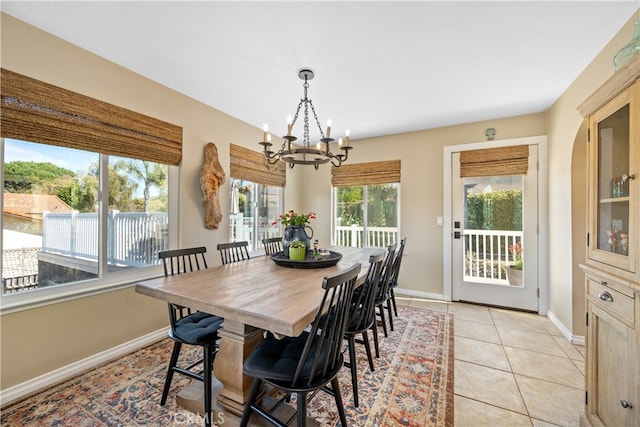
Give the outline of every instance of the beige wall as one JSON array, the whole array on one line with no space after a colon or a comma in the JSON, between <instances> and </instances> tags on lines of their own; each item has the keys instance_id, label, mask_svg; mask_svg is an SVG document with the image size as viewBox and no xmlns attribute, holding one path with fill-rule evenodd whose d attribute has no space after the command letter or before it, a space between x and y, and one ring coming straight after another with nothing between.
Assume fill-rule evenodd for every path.
<instances>
[{"instance_id":1,"label":"beige wall","mask_svg":"<svg viewBox=\"0 0 640 427\"><path fill-rule=\"evenodd\" d=\"M616 50L630 39L634 17L557 102L549 112L356 141L352 152L353 162L394 158L402 161L401 229L408 240L401 282L402 287L434 295L442 295L442 228L436 225L436 217L443 214L443 146L485 141L484 130L489 127L496 128L498 139L549 134L551 311L571 330L583 305L583 295L573 290L584 286L573 281L571 267L577 262L567 250L567 242L572 242L572 215L583 215L585 210L571 212L572 147L582 120L575 107L612 73L611 59ZM182 246L207 245L213 265L219 263L214 245L226 240L227 220L222 221L219 231L204 229L198 176L204 145L211 140L218 146L220 161L228 172L229 143L259 148L244 141L258 141L260 130L146 79L3 14L1 25L1 63L5 68L182 126L184 130L184 146L180 182L180 233ZM166 309L162 303L138 295L130 288L6 315L1 317L1 389L7 388L160 328L167 324ZM330 242L330 168L318 170L297 168L288 173L288 184L285 193L287 209L314 210L318 215L314 228L321 245ZM227 203L222 196L223 214L227 214ZM228 187L226 183L220 191L227 195Z\"/></svg>"},{"instance_id":2,"label":"beige wall","mask_svg":"<svg viewBox=\"0 0 640 427\"><path fill-rule=\"evenodd\" d=\"M579 258L573 255L572 251L567 251L567 246L571 241L581 245L579 239L575 242L571 225L574 217L583 217L586 213L586 207L575 211L572 206L572 172L586 168L586 163L571 165L573 145L576 139L585 139L577 134L583 121L576 108L594 91L612 75L614 71L612 60L616 52L632 38L634 22L640 18L640 14L637 10L620 31L576 79L552 107L548 113L549 157L549 209L550 226L549 247L550 271L550 311L571 331L580 331L584 335L584 276L578 271L578 277L573 277L574 266L584 260L584 247ZM582 206L586 206L586 201L582 199ZM587 233L585 228L581 233Z\"/></svg>"},{"instance_id":3,"label":"beige wall","mask_svg":"<svg viewBox=\"0 0 640 427\"><path fill-rule=\"evenodd\" d=\"M401 159L401 232L407 239L399 287L442 298L443 292L443 227L436 224L436 217L444 214L443 199L443 154L445 146L486 141L485 130L492 127L497 131L496 139L508 139L545 134L545 115L542 113L488 121L354 141L350 159L354 163L392 159ZM310 170L305 171L306 184L319 191L305 192L304 208L319 214L314 227L321 242L330 240L331 197L330 170L326 168L318 171Z\"/></svg>"},{"instance_id":4,"label":"beige wall","mask_svg":"<svg viewBox=\"0 0 640 427\"><path fill-rule=\"evenodd\" d=\"M183 127L183 156L180 175L179 231L181 246L206 245L209 252L208 260L213 265L219 264L219 257L215 249L216 244L228 240L228 202L223 195L221 202L225 218L217 231L204 228L199 175L205 143L214 142L218 148L220 161L228 174L230 143L245 145L244 141L258 141L262 131L213 109L30 26L2 13L1 18L1 63L4 68L160 119ZM168 324L166 305L147 297L137 295L131 287L116 291L10 314L1 317L1 389L7 388L162 328ZM228 181L221 189L221 195L228 194ZM288 198L295 199L296 194L290 193Z\"/></svg>"},{"instance_id":5,"label":"beige wall","mask_svg":"<svg viewBox=\"0 0 640 427\"><path fill-rule=\"evenodd\" d=\"M587 202L587 138L588 120L584 119L574 142L571 164L571 187L572 195L571 199L572 219L571 223L572 233L572 275L573 327L572 331L574 335L586 336L585 315L586 311L585 288L585 275L578 265L586 259Z\"/></svg>"}]
</instances>

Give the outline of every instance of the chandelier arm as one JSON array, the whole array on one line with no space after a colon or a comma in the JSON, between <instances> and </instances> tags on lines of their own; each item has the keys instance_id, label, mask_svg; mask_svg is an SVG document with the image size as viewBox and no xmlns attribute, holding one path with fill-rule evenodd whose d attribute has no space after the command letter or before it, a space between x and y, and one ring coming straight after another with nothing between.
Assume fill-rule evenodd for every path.
<instances>
[{"instance_id":1,"label":"chandelier arm","mask_svg":"<svg viewBox=\"0 0 640 427\"><path fill-rule=\"evenodd\" d=\"M333 156L331 162L331 164L335 167L340 167L342 163L342 161L339 157L335 156ZM334 161L335 158L338 162L337 165Z\"/></svg>"}]
</instances>

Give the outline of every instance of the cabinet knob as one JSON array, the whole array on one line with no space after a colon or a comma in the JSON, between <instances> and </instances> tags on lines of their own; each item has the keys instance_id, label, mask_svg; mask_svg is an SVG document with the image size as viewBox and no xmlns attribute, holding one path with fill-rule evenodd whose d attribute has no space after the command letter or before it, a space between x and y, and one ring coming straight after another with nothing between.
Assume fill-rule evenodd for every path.
<instances>
[{"instance_id":1,"label":"cabinet knob","mask_svg":"<svg viewBox=\"0 0 640 427\"><path fill-rule=\"evenodd\" d=\"M607 302L613 302L614 300L612 296L609 292L603 291L605 292L600 293L599 296L600 299Z\"/></svg>"},{"instance_id":2,"label":"cabinet knob","mask_svg":"<svg viewBox=\"0 0 640 427\"><path fill-rule=\"evenodd\" d=\"M635 174L627 175L629 174L623 174L621 178L622 178L622 183L623 183L628 180L634 180L635 178Z\"/></svg>"},{"instance_id":3,"label":"cabinet knob","mask_svg":"<svg viewBox=\"0 0 640 427\"><path fill-rule=\"evenodd\" d=\"M625 400L620 400L620 403L623 408L628 409L632 409L633 407L633 405L629 402Z\"/></svg>"}]
</instances>

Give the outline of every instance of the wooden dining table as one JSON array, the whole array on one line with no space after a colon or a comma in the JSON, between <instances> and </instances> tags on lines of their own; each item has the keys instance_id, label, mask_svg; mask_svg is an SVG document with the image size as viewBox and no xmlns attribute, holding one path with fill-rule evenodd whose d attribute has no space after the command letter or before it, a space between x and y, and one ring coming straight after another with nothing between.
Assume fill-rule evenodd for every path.
<instances>
[{"instance_id":1,"label":"wooden dining table","mask_svg":"<svg viewBox=\"0 0 640 427\"><path fill-rule=\"evenodd\" d=\"M329 250L342 253L342 259L334 266L310 269L294 268L278 265L268 256L259 256L243 261L183 274L146 280L136 284L135 289L138 293L183 306L224 317L220 337L220 347L214 362L214 375L222 385L217 395L217 402L219 406L235 415L241 414L247 399L252 379L243 374L243 362L263 339L263 331L270 331L278 335L298 336L313 319L323 294L321 285L323 278L338 273L358 262L363 266L358 277L358 285L363 281L368 268L369 256L383 252L382 248L333 247Z\"/></svg>"}]
</instances>

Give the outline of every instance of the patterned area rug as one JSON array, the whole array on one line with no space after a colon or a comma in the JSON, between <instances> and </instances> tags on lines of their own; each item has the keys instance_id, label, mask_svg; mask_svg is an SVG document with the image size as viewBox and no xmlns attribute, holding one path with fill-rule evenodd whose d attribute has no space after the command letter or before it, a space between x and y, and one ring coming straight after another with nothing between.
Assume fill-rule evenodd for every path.
<instances>
[{"instance_id":1,"label":"patterned area rug","mask_svg":"<svg viewBox=\"0 0 640 427\"><path fill-rule=\"evenodd\" d=\"M345 367L339 377L347 418L350 426L453 426L453 339L453 315L399 306L399 317L394 319L394 331L385 339L380 328L380 359L374 359L375 372L369 370L363 345L356 345L358 354L360 405L354 408L350 372ZM168 338L42 392L28 399L3 408L0 425L8 426L202 426L204 419L175 405L175 393L191 383L189 379L176 374L166 406L160 407L159 403L172 343ZM333 398L319 392L309 405L309 416L322 426L340 426ZM198 351L188 353L182 350L189 358L197 357ZM224 419L224 414L218 414L218 420Z\"/></svg>"}]
</instances>

